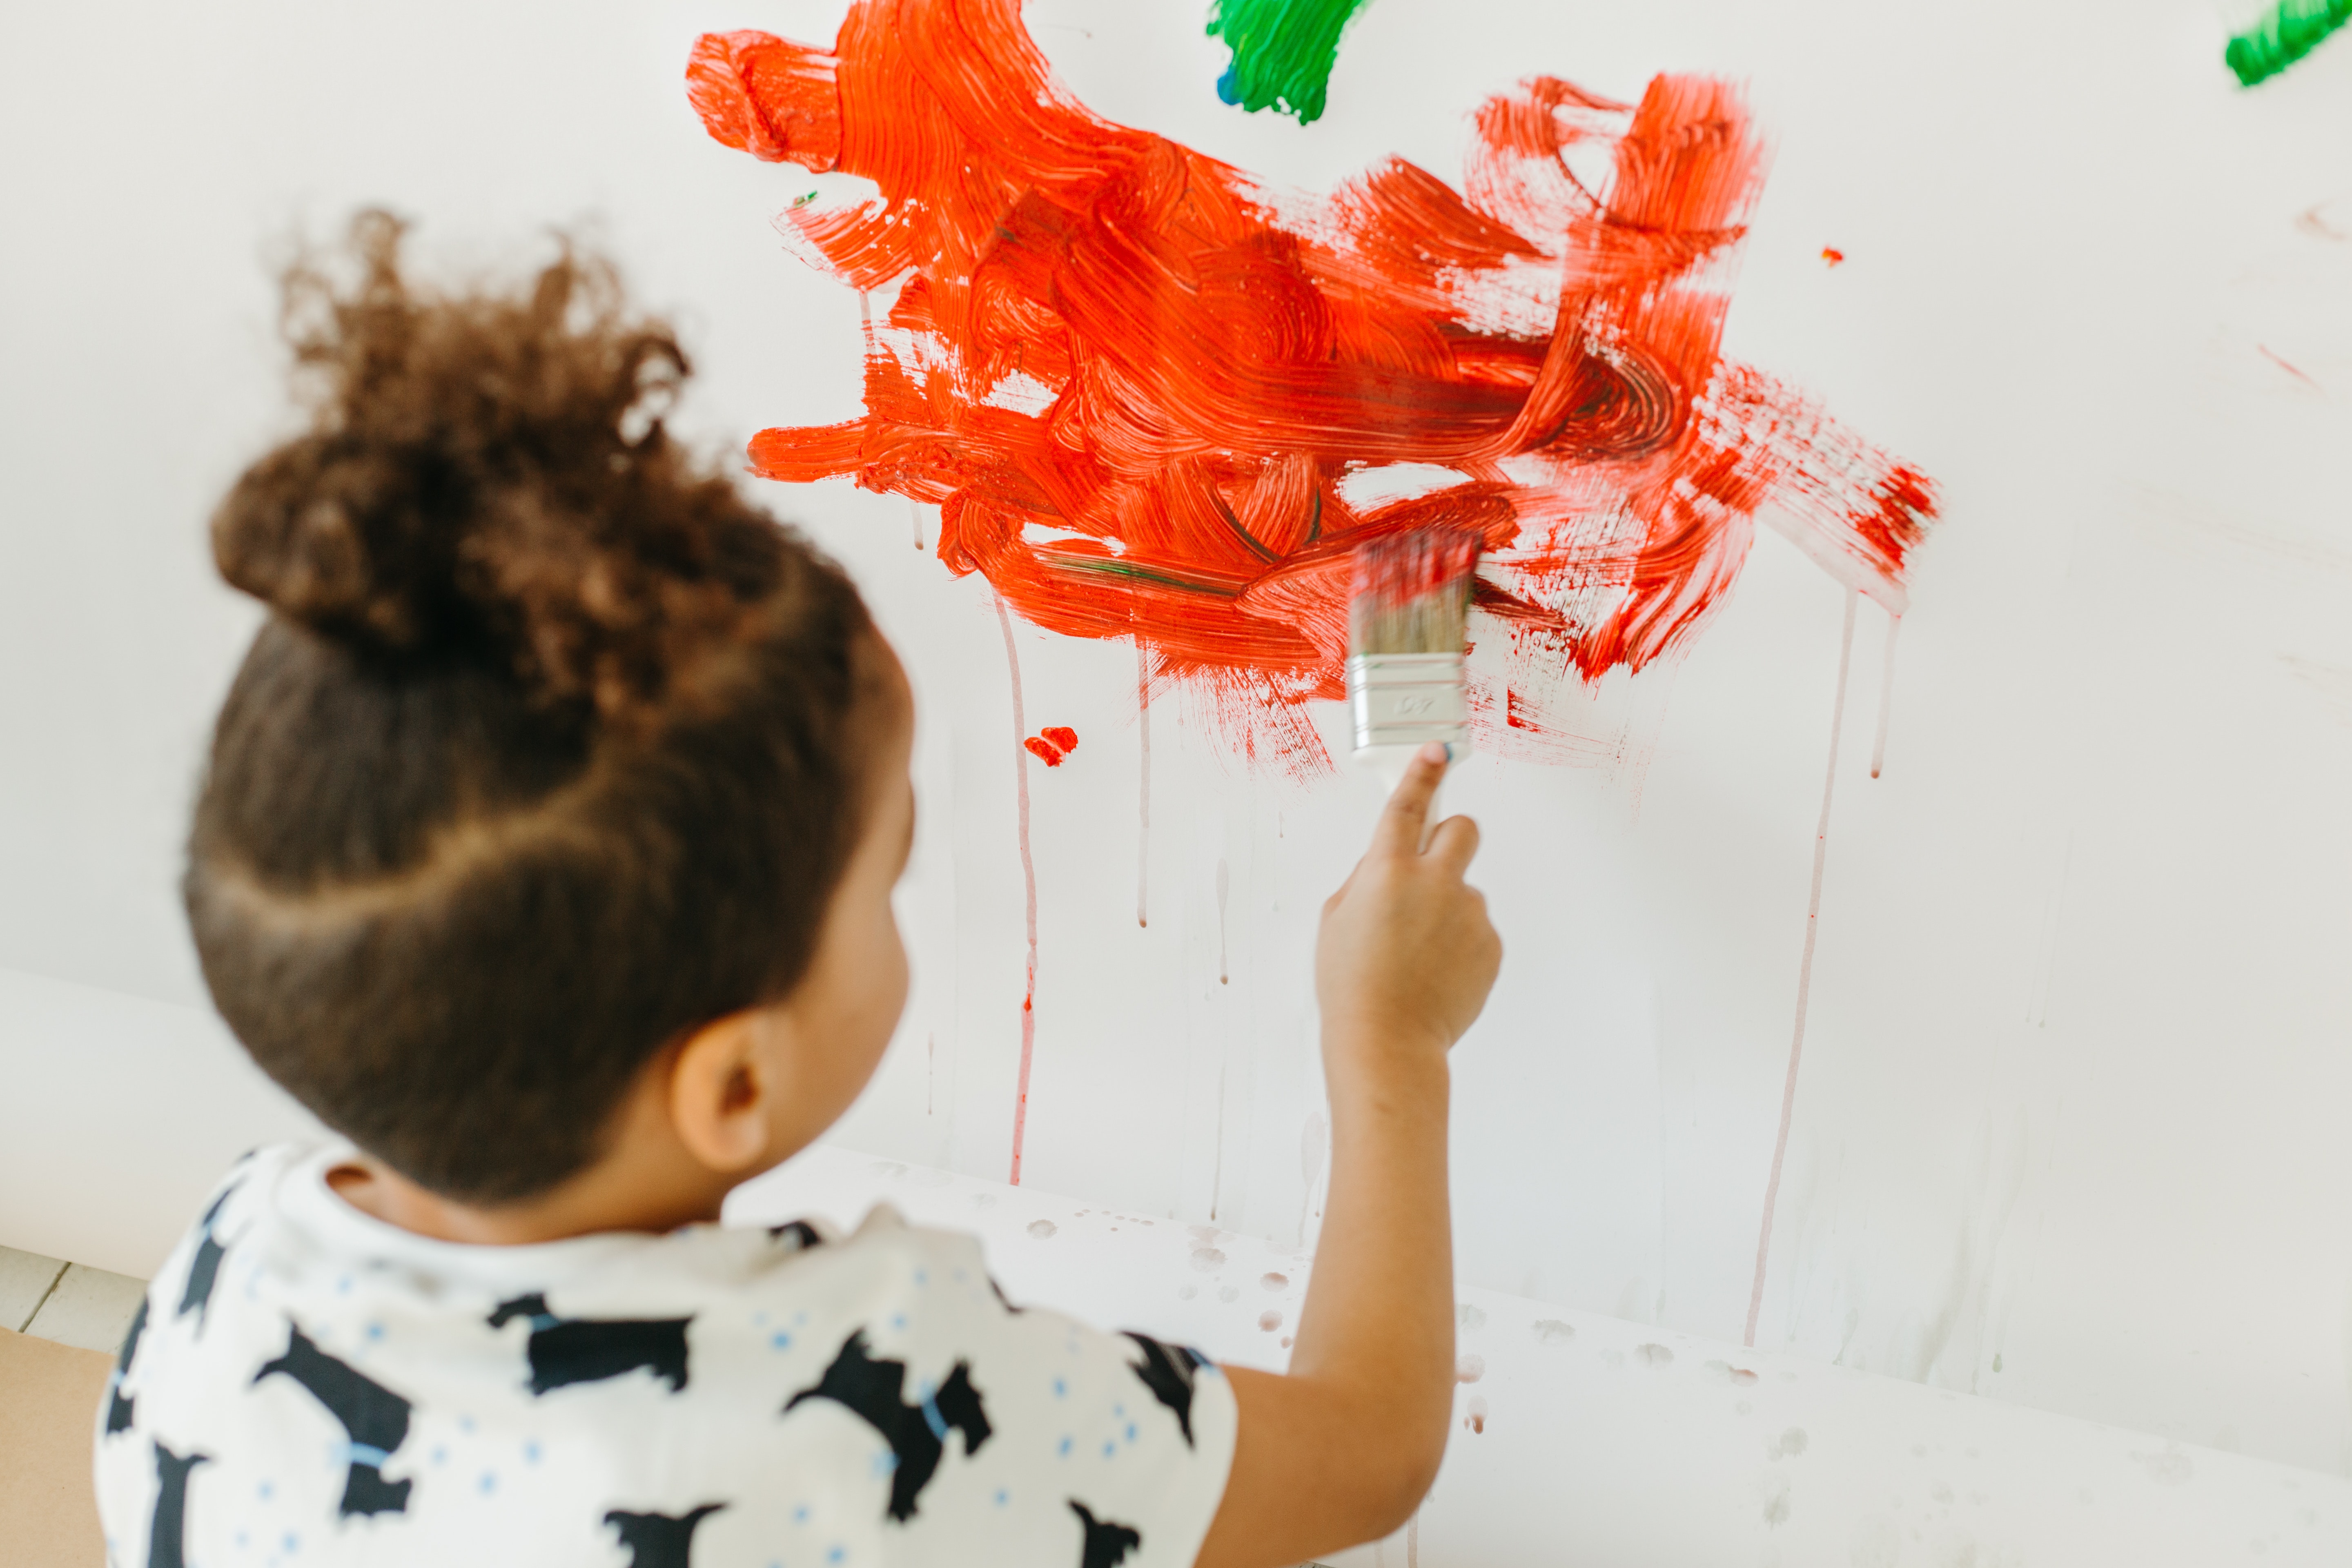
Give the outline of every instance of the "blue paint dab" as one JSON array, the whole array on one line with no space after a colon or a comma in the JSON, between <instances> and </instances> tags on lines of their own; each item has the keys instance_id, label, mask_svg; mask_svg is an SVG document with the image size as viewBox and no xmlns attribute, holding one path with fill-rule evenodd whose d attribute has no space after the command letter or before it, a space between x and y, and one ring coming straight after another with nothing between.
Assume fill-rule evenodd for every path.
<instances>
[{"instance_id":1,"label":"blue paint dab","mask_svg":"<svg viewBox=\"0 0 2352 1568\"><path fill-rule=\"evenodd\" d=\"M771 1337L770 1342L774 1349L781 1350L788 1349L792 1342L792 1336L788 1331L777 1331Z\"/></svg>"}]
</instances>

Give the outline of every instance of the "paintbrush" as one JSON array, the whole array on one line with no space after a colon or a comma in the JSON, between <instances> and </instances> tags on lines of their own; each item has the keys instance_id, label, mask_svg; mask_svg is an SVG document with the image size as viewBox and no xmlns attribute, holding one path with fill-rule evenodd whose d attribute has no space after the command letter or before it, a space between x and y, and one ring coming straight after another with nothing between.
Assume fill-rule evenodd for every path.
<instances>
[{"instance_id":1,"label":"paintbrush","mask_svg":"<svg viewBox=\"0 0 2352 1568\"><path fill-rule=\"evenodd\" d=\"M1354 552L1347 675L1356 758L1393 791L1419 747L1433 740L1445 745L1450 763L1469 752L1465 681L1466 617L1482 538L1465 530L1433 528L1384 535L1359 545Z\"/></svg>"}]
</instances>

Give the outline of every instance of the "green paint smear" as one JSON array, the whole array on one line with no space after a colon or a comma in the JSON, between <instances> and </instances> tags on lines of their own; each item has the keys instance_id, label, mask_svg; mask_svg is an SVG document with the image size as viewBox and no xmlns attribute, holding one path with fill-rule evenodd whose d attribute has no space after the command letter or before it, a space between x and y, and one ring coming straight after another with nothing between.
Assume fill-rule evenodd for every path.
<instances>
[{"instance_id":1,"label":"green paint smear","mask_svg":"<svg viewBox=\"0 0 2352 1568\"><path fill-rule=\"evenodd\" d=\"M2352 0L2281 0L2258 25L2231 38L2225 51L2225 61L2242 85L2250 88L2282 71L2298 60L2352 17Z\"/></svg>"},{"instance_id":2,"label":"green paint smear","mask_svg":"<svg viewBox=\"0 0 2352 1568\"><path fill-rule=\"evenodd\" d=\"M1223 39L1232 52L1232 64L1218 84L1219 97L1251 112L1271 108L1292 115L1303 125L1321 117L1341 34L1367 0L1212 0L1206 33Z\"/></svg>"}]
</instances>

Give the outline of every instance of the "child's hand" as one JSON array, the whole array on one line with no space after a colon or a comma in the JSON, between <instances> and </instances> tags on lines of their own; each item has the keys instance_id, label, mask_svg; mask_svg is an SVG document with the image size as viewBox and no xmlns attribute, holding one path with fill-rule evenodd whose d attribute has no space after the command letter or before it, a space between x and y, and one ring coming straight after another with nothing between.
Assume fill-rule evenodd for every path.
<instances>
[{"instance_id":1,"label":"child's hand","mask_svg":"<svg viewBox=\"0 0 2352 1568\"><path fill-rule=\"evenodd\" d=\"M1468 817L1455 816L1425 832L1426 816L1445 767L1444 748L1432 742L1416 757L1388 803L1366 855L1342 887L1324 905L1317 957L1317 982L1328 1066L1374 1068L1394 1057L1436 1058L1475 1022L1497 974L1502 949L1480 892L1465 884L1463 874L1478 848L1478 829Z\"/></svg>"}]
</instances>

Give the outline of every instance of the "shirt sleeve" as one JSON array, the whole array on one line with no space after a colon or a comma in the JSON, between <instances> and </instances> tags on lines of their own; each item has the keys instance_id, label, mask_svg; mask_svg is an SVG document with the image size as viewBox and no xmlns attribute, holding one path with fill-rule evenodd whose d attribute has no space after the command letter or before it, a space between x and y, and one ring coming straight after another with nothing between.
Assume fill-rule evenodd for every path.
<instances>
[{"instance_id":1,"label":"shirt sleeve","mask_svg":"<svg viewBox=\"0 0 2352 1568\"><path fill-rule=\"evenodd\" d=\"M946 1231L903 1231L922 1281L914 1290L924 1316L912 1366L924 1418L951 1454L961 1441L959 1485L940 1487L930 1528L905 1533L903 1562L929 1568L967 1568L975 1561L1019 1562L1041 1568L1191 1568L1222 1499L1236 1440L1237 1413L1231 1384L1215 1363L1193 1350L1138 1334L1104 1331L1047 1310L1012 1306L989 1279L976 1238Z\"/></svg>"}]
</instances>

